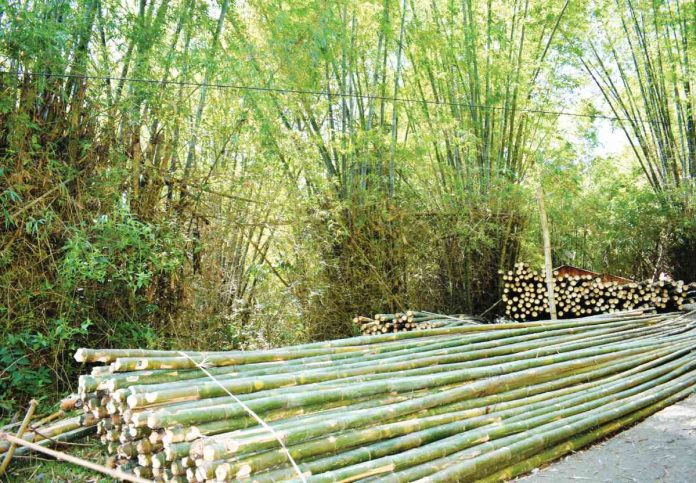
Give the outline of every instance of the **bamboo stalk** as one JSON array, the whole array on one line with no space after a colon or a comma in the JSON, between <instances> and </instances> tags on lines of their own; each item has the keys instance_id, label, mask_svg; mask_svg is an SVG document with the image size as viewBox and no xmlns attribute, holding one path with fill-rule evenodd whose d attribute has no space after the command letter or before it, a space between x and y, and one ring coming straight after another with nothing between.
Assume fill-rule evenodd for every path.
<instances>
[{"instance_id":1,"label":"bamboo stalk","mask_svg":"<svg viewBox=\"0 0 696 483\"><path fill-rule=\"evenodd\" d=\"M133 476L127 473L115 470L63 453L44 447L40 445L28 442L21 439L5 433L0 433L0 439L4 439L17 445L22 446L37 452L43 453L60 460L67 461L80 466L105 474L114 478L135 483L149 483L149 480Z\"/></svg>"},{"instance_id":2,"label":"bamboo stalk","mask_svg":"<svg viewBox=\"0 0 696 483\"><path fill-rule=\"evenodd\" d=\"M381 468L391 467L391 471L398 471L410 466L421 465L397 477L382 477L383 481L411 481L423 474L429 474L434 470L423 462L442 457L483 441L496 440L505 435L531 429L563 417L564 418L598 407L605 408L611 407L610 402L642 392L657 385L662 382L671 380L673 376L664 376L650 381L652 374L640 374L630 380L623 380L611 385L578 395L572 395L550 407L544 402L519 410L497 413L502 420L478 429L467 427L457 428L457 423L451 430L444 433L436 433L433 439L438 441L407 451L402 451L396 455L374 459L368 462L325 473L312 479L314 481L344 481L365 473L377 471ZM682 363L672 374L678 376L692 370L696 365L692 357L690 365ZM639 386L620 392L616 391L640 382L644 383ZM410 438L424 438L419 434L411 434ZM596 397L603 394L609 394L603 397ZM438 428L441 432L446 426ZM496 416L495 412L487 416Z\"/></svg>"},{"instance_id":3,"label":"bamboo stalk","mask_svg":"<svg viewBox=\"0 0 696 483\"><path fill-rule=\"evenodd\" d=\"M34 413L37 406L37 401L32 399L30 402L28 409L17 433L17 438L20 439L23 437L26 430L32 418ZM12 441L9 439L7 440L11 443L9 448L0 467L0 477L4 474L14 454L16 447L17 443Z\"/></svg>"}]
</instances>

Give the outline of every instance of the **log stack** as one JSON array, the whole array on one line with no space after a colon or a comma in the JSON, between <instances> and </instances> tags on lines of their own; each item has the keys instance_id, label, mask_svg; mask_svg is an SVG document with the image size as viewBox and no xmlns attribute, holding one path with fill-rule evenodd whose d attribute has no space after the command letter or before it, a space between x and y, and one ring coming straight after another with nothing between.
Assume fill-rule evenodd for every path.
<instances>
[{"instance_id":1,"label":"log stack","mask_svg":"<svg viewBox=\"0 0 696 483\"><path fill-rule=\"evenodd\" d=\"M264 351L190 352L80 349L75 359L95 366L79 380L79 396L84 413L95 419L111 465L155 481L195 482L246 479L253 482L292 481L414 481L428 476L428 481L496 481L509 478L623 428L693 392L696 382L696 321L691 314L658 314L638 309L629 312L552 322L465 325L351 338Z\"/></svg>"},{"instance_id":2,"label":"log stack","mask_svg":"<svg viewBox=\"0 0 696 483\"><path fill-rule=\"evenodd\" d=\"M558 318L572 318L639 308L654 308L659 312L680 311L685 304L693 303L696 298L696 283L688 284L680 281L636 282L624 283L619 279L608 279L599 275L563 273L554 271L554 293ZM505 304L505 318L523 321L543 320L549 318L549 311L545 279L543 274L530 268L527 264L517 263L513 271L501 272L504 283L502 300Z\"/></svg>"},{"instance_id":3,"label":"log stack","mask_svg":"<svg viewBox=\"0 0 696 483\"><path fill-rule=\"evenodd\" d=\"M354 324L358 326L360 331L361 335L374 335L386 333L394 333L435 328L450 327L465 325L472 325L483 323L483 319L466 315L445 315L428 312L416 311L409 310L405 313L385 314L375 314L373 318L362 316L358 316L353 319Z\"/></svg>"}]
</instances>

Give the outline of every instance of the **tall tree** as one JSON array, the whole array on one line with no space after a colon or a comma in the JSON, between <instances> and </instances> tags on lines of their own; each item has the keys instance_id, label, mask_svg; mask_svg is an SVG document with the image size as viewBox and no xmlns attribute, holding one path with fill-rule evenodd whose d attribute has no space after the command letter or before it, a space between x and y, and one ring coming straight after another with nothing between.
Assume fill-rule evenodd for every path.
<instances>
[{"instance_id":1,"label":"tall tree","mask_svg":"<svg viewBox=\"0 0 696 483\"><path fill-rule=\"evenodd\" d=\"M695 77L693 51L696 41L696 6L691 2L684 3L680 0L616 0L593 4L592 26L602 34L598 40L588 36L581 58L582 64L597 86L628 140L635 156L653 190L660 195L668 206L677 210L679 218L693 219L695 215L692 199L696 193L696 92L693 85ZM694 221L673 240L675 276L691 280L696 272L696 238L693 234Z\"/></svg>"}]
</instances>

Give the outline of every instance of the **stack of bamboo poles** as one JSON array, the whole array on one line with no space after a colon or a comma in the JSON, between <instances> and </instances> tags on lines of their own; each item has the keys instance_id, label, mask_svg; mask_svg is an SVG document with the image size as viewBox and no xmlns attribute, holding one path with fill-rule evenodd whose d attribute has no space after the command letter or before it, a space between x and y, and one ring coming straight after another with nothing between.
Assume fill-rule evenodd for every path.
<instances>
[{"instance_id":1,"label":"stack of bamboo poles","mask_svg":"<svg viewBox=\"0 0 696 483\"><path fill-rule=\"evenodd\" d=\"M468 325L361 337L262 351L204 353L137 350L78 350L77 361L100 364L79 379L79 394L83 410L98 420L97 431L109 453L109 465L155 481L227 481L244 478L259 482L299 480L298 469L307 481L412 481L427 477L429 481L497 480L510 477L620 429L688 395L696 386L696 321L693 314L657 314L638 310L565 321Z\"/></svg>"},{"instance_id":2,"label":"stack of bamboo poles","mask_svg":"<svg viewBox=\"0 0 696 483\"><path fill-rule=\"evenodd\" d=\"M666 312L680 310L684 304L693 303L696 299L696 283L686 284L681 281L667 281L620 284L613 281L603 281L601 277L595 277L591 275L567 275L554 272L554 293L558 318L567 318L653 307L659 312ZM524 263L517 263L514 270L502 272L504 283L502 299L505 303L505 317L521 321L543 320L549 317L549 309L544 275L534 270Z\"/></svg>"},{"instance_id":3,"label":"stack of bamboo poles","mask_svg":"<svg viewBox=\"0 0 696 483\"><path fill-rule=\"evenodd\" d=\"M55 447L94 434L96 429L97 419L94 415L90 414L75 415L74 413L67 413L66 409L73 409L81 404L81 399L75 399L76 404L70 404L69 408L62 409L50 415L36 418L30 421L26 432L22 434L22 439L46 447ZM0 428L0 433L16 431L21 423L12 423ZM9 442L2 440L0 444L0 459L5 455L11 446ZM27 448L19 447L14 452L14 456L26 456L30 452ZM67 400L63 405L68 404Z\"/></svg>"},{"instance_id":4,"label":"stack of bamboo poles","mask_svg":"<svg viewBox=\"0 0 696 483\"><path fill-rule=\"evenodd\" d=\"M444 315L427 312L409 310L405 313L385 314L375 314L373 318L358 316L353 319L354 323L359 326L361 335L373 335L387 333L394 333L435 328L462 326L483 323L482 319L465 315Z\"/></svg>"}]
</instances>

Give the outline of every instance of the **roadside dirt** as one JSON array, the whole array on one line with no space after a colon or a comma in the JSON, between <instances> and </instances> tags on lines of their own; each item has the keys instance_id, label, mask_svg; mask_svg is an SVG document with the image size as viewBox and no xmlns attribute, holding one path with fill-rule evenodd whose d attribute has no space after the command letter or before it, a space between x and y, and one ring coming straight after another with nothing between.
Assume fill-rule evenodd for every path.
<instances>
[{"instance_id":1,"label":"roadside dirt","mask_svg":"<svg viewBox=\"0 0 696 483\"><path fill-rule=\"evenodd\" d=\"M524 483L637 482L696 483L696 393L679 403L661 411L633 427L601 443L571 455L562 460L529 475L515 480Z\"/></svg>"}]
</instances>

